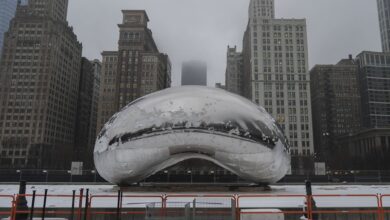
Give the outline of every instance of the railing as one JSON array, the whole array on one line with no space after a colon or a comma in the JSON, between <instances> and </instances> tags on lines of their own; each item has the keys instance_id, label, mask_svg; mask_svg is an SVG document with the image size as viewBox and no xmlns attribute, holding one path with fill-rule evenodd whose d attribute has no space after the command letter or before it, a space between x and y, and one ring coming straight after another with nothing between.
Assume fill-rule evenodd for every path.
<instances>
[{"instance_id":1,"label":"railing","mask_svg":"<svg viewBox=\"0 0 390 220\"><path fill-rule=\"evenodd\" d=\"M22 214L32 217L60 217L75 220L87 220L105 217L111 219L121 219L121 217L130 216L134 219L167 219L180 216L189 216L189 219L201 219L205 216L213 216L213 219L227 219L238 220L251 219L251 217L263 217L259 219L277 219L270 216L282 216L286 219L300 219L303 215L308 220L327 219L336 219L346 216L350 219L365 219L386 220L390 219L390 195L370 194L354 194L314 195L310 196L302 195L243 194L238 195L222 194L166 194L162 195L152 194L128 194L120 191L116 194L104 195L93 195L81 190L70 194L50 194L46 191L42 194L4 195L0 195L0 219L10 217L11 220L15 220L17 216ZM20 207L20 202L26 198L29 202L29 208Z\"/></svg>"},{"instance_id":2,"label":"railing","mask_svg":"<svg viewBox=\"0 0 390 220\"><path fill-rule=\"evenodd\" d=\"M99 176L96 170L83 170L81 175L73 175L70 170L54 170L32 169L0 169L0 182L18 182L21 180L25 180L29 182L105 182L105 180ZM292 175L288 175L280 181L281 183L302 182L309 179L313 182L351 182L355 183L370 182L380 183L383 182L390 182L390 171L386 170L358 171L348 170L350 171L329 171L324 175L314 175L312 170L304 170L301 175L296 174ZM163 170L148 178L145 182L163 182L174 183L178 182L197 183L203 182L212 183L246 183L246 182L232 173L225 170L188 170L184 171L170 170Z\"/></svg>"},{"instance_id":3,"label":"railing","mask_svg":"<svg viewBox=\"0 0 390 220\"><path fill-rule=\"evenodd\" d=\"M244 217L249 215L252 216L264 215L271 216L282 214L283 216L290 215L294 215L295 219L299 219L299 217L304 215L309 216L311 208L304 209L304 203L308 201L308 196L302 195L265 195L260 194L256 195L237 195L237 213L238 219L244 218ZM283 207L283 210L279 209Z\"/></svg>"},{"instance_id":4,"label":"railing","mask_svg":"<svg viewBox=\"0 0 390 220\"><path fill-rule=\"evenodd\" d=\"M390 194L385 194L383 195L379 195L380 199L380 205L382 209L382 219L380 220L390 219Z\"/></svg>"},{"instance_id":5,"label":"railing","mask_svg":"<svg viewBox=\"0 0 390 220\"><path fill-rule=\"evenodd\" d=\"M14 216L15 206L14 208L15 202L15 197L12 195L0 195L0 201L3 201L0 204L3 202L6 204L7 202L9 205L9 207L5 207L5 209L4 210L0 210L0 217L3 216Z\"/></svg>"}]
</instances>

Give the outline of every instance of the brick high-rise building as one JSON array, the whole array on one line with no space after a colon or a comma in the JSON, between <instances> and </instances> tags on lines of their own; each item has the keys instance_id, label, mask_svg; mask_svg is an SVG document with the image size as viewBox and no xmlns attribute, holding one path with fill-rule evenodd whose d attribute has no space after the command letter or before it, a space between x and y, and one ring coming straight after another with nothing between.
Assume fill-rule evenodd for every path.
<instances>
[{"instance_id":1,"label":"brick high-rise building","mask_svg":"<svg viewBox=\"0 0 390 220\"><path fill-rule=\"evenodd\" d=\"M343 135L348 135L357 132L361 127L361 105L358 76L358 66L354 59L350 55L349 59L344 59L335 65L315 65L310 72L311 82L311 100L313 111L313 128L315 149L319 159L325 161L329 164L333 158L336 151L337 142L337 138Z\"/></svg>"},{"instance_id":2,"label":"brick high-rise building","mask_svg":"<svg viewBox=\"0 0 390 220\"><path fill-rule=\"evenodd\" d=\"M244 79L243 70L244 72L243 65L243 56L241 52L238 52L236 47L232 48L231 49L228 45L227 56L227 65L225 75L225 82L226 90L230 92L238 94L243 96L245 95L244 90Z\"/></svg>"},{"instance_id":3,"label":"brick high-rise building","mask_svg":"<svg viewBox=\"0 0 390 220\"><path fill-rule=\"evenodd\" d=\"M16 16L12 21L9 29L5 36L2 59L0 65L0 150L0 167L18 167L64 169L69 169L71 156L74 144L80 72L80 64L82 47L72 29L68 24L66 19L68 0L30 0L28 6L18 6Z\"/></svg>"},{"instance_id":4,"label":"brick high-rise building","mask_svg":"<svg viewBox=\"0 0 390 220\"><path fill-rule=\"evenodd\" d=\"M312 160L314 155L311 106L310 97L310 76L308 72L308 51L306 23L305 19L275 19L274 0L251 0L249 10L249 21L244 37L243 55L244 59L244 75L250 74L250 78L246 80L247 88L251 88L251 94L247 94L247 97L252 99L252 101L264 107L277 121L283 129L291 145L291 150L293 158L292 165L294 170L311 169Z\"/></svg>"},{"instance_id":5,"label":"brick high-rise building","mask_svg":"<svg viewBox=\"0 0 390 220\"><path fill-rule=\"evenodd\" d=\"M167 55L160 53L154 40L151 31L148 27L149 18L144 10L123 10L123 23L118 25L120 34L118 45L118 51L104 51L102 54L102 74L100 92L100 98L98 112L98 118L97 133L112 115L131 102L138 98L148 94L165 88L170 87L171 77L171 65Z\"/></svg>"}]
</instances>

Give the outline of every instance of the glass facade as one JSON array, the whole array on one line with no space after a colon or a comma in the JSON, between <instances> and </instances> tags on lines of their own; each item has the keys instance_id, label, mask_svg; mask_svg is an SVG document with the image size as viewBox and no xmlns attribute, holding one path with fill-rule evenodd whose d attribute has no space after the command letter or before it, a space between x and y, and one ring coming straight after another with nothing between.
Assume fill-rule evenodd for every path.
<instances>
[{"instance_id":1,"label":"glass facade","mask_svg":"<svg viewBox=\"0 0 390 220\"><path fill-rule=\"evenodd\" d=\"M14 17L18 1L14 0L0 0L0 56L2 51L4 38L4 34L8 31L9 25L10 20Z\"/></svg>"}]
</instances>

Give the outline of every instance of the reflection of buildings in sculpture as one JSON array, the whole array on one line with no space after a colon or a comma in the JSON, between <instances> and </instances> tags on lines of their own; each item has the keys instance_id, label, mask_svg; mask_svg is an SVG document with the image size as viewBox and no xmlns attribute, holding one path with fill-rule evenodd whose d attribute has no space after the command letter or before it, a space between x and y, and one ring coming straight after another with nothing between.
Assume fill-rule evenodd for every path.
<instances>
[{"instance_id":1,"label":"reflection of buildings in sculpture","mask_svg":"<svg viewBox=\"0 0 390 220\"><path fill-rule=\"evenodd\" d=\"M262 109L245 99L222 90L203 87L190 86L186 87L177 87L152 94L141 98L126 107L112 117L102 130L98 138L95 148L95 165L100 174L108 181L119 184L128 184L139 181L157 172L182 162L195 159L209 161L248 180L260 183L268 183L275 182L284 176L289 168L288 148L285 138L272 118Z\"/></svg>"},{"instance_id":2,"label":"reflection of buildings in sculpture","mask_svg":"<svg viewBox=\"0 0 390 220\"><path fill-rule=\"evenodd\" d=\"M107 120L117 111L132 101L147 94L169 87L171 83L171 66L169 58L166 54L160 53L154 40L151 31L148 27L149 18L144 10L123 10L123 23L118 25L120 34L118 45L118 51L102 51L102 76L100 92L101 100L99 101L97 130L99 131Z\"/></svg>"}]
</instances>

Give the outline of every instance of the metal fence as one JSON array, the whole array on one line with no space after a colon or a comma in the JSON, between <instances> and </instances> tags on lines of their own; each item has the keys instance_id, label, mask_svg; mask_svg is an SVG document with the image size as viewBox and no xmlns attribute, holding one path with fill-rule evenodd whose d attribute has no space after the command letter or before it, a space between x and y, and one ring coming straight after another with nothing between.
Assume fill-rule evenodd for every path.
<instances>
[{"instance_id":1,"label":"metal fence","mask_svg":"<svg viewBox=\"0 0 390 220\"><path fill-rule=\"evenodd\" d=\"M99 195L91 195L87 189L67 194L59 195L50 194L46 189L43 193L8 195L0 195L0 219L8 219L12 220L37 218L44 219L54 218L59 219L86 220L103 220L107 219L128 220L196 220L272 220L276 219L295 220L299 219L320 220L345 220L349 219L370 220L390 220L390 195L366 194L334 195L286 195L252 194L232 195L226 194L165 194L161 195L155 194L132 194L119 191L115 194ZM29 207L20 207L20 201L26 199Z\"/></svg>"},{"instance_id":2,"label":"metal fence","mask_svg":"<svg viewBox=\"0 0 390 220\"><path fill-rule=\"evenodd\" d=\"M71 170L54 170L32 169L0 169L0 182L18 182L21 180L25 180L29 182L106 182L95 170L83 170L82 175L72 175ZM324 175L311 175L309 170L306 175L287 175L279 182L283 183L300 183L310 179L313 182L336 182L365 183L379 183L390 182L390 171L381 171L376 170L372 171L329 171ZM207 171L195 170L191 170L180 172L176 172L165 170L155 174L144 181L148 183L158 182L167 183L175 183L179 182L192 183L249 183L234 174L225 170L213 170Z\"/></svg>"}]
</instances>

